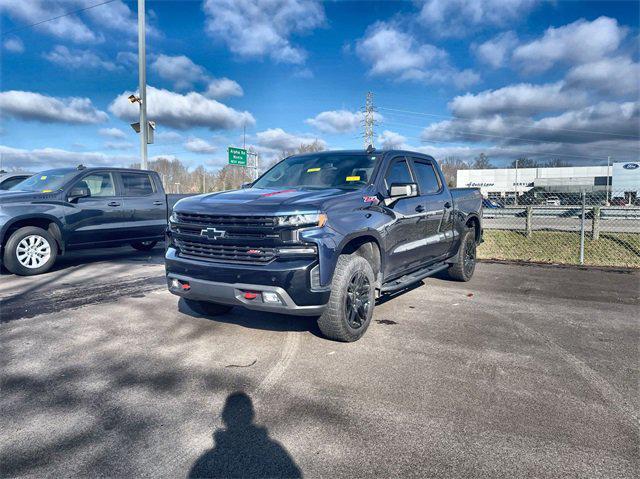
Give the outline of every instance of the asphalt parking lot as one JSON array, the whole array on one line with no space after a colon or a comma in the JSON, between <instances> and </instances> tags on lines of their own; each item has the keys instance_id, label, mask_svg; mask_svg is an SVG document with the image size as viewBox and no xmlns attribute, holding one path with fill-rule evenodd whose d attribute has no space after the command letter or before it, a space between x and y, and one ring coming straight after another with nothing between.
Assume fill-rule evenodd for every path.
<instances>
[{"instance_id":1,"label":"asphalt parking lot","mask_svg":"<svg viewBox=\"0 0 640 479\"><path fill-rule=\"evenodd\" d=\"M438 277L377 306L372 326L360 341L348 345L322 339L313 320L237 310L216 319L197 316L165 290L161 249L148 254L121 249L78 254L64 259L53 272L34 278L0 275L0 476L152 476L157 477L218 476L355 477L359 476L480 477L634 477L639 468L639 273L481 263L470 283L454 283Z\"/></svg>"}]
</instances>

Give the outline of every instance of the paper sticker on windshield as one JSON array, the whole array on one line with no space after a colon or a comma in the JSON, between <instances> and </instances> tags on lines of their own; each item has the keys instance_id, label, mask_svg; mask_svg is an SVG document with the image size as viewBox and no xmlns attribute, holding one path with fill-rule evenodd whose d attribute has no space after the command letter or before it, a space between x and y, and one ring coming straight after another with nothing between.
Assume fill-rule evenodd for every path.
<instances>
[{"instance_id":1,"label":"paper sticker on windshield","mask_svg":"<svg viewBox=\"0 0 640 479\"><path fill-rule=\"evenodd\" d=\"M354 181L360 181L361 176L347 176L346 179L347 182Z\"/></svg>"},{"instance_id":2,"label":"paper sticker on windshield","mask_svg":"<svg viewBox=\"0 0 640 479\"><path fill-rule=\"evenodd\" d=\"M46 190L42 190L42 193L49 193L53 191L54 190L48 189L44 189Z\"/></svg>"},{"instance_id":3,"label":"paper sticker on windshield","mask_svg":"<svg viewBox=\"0 0 640 479\"><path fill-rule=\"evenodd\" d=\"M41 175L40 180L46 180L47 178L47 176L42 176Z\"/></svg>"},{"instance_id":4,"label":"paper sticker on windshield","mask_svg":"<svg viewBox=\"0 0 640 479\"><path fill-rule=\"evenodd\" d=\"M318 167L316 168L311 168L307 169L307 173L316 172L321 170L322 169Z\"/></svg>"}]
</instances>

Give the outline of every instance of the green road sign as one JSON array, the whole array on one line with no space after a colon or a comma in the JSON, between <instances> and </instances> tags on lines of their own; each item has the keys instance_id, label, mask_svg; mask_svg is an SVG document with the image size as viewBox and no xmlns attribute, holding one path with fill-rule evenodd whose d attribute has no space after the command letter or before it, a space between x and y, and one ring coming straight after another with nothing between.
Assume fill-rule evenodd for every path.
<instances>
[{"instance_id":1,"label":"green road sign","mask_svg":"<svg viewBox=\"0 0 640 479\"><path fill-rule=\"evenodd\" d=\"M228 147L228 162L230 165L234 165L247 166L247 150L233 147Z\"/></svg>"}]
</instances>

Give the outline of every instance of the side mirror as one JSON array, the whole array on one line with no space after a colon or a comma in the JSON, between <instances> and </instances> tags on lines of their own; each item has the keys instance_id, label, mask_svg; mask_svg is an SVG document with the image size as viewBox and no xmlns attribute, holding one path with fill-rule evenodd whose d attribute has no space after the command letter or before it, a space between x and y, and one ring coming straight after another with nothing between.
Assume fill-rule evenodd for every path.
<instances>
[{"instance_id":1,"label":"side mirror","mask_svg":"<svg viewBox=\"0 0 640 479\"><path fill-rule=\"evenodd\" d=\"M242 189L250 188L252 186L253 182L244 182L246 183L242 183L241 186Z\"/></svg>"},{"instance_id":2,"label":"side mirror","mask_svg":"<svg viewBox=\"0 0 640 479\"><path fill-rule=\"evenodd\" d=\"M389 206L398 200L404 198L414 197L418 195L417 184L415 183L393 183L389 189L389 197L385 200L385 204Z\"/></svg>"},{"instance_id":3,"label":"side mirror","mask_svg":"<svg viewBox=\"0 0 640 479\"><path fill-rule=\"evenodd\" d=\"M70 190L70 191L68 195L68 201L71 202L75 201L81 198L88 197L90 196L90 192L89 188L83 187L75 187Z\"/></svg>"}]
</instances>

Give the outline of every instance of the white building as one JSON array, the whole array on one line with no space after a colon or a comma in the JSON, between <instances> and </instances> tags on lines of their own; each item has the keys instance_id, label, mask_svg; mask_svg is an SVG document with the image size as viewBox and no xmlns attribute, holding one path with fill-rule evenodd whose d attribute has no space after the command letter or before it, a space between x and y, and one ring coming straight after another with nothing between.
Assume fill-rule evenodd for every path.
<instances>
[{"instance_id":1,"label":"white building","mask_svg":"<svg viewBox=\"0 0 640 479\"><path fill-rule=\"evenodd\" d=\"M615 163L609 167L603 166L552 167L530 168L475 169L457 171L457 187L479 187L484 197L507 197L512 196L516 193L521 194L535 187L549 192L564 193L576 193L582 191L611 191L613 196L630 196L634 198L640 195L640 163L633 162Z\"/></svg>"}]
</instances>

